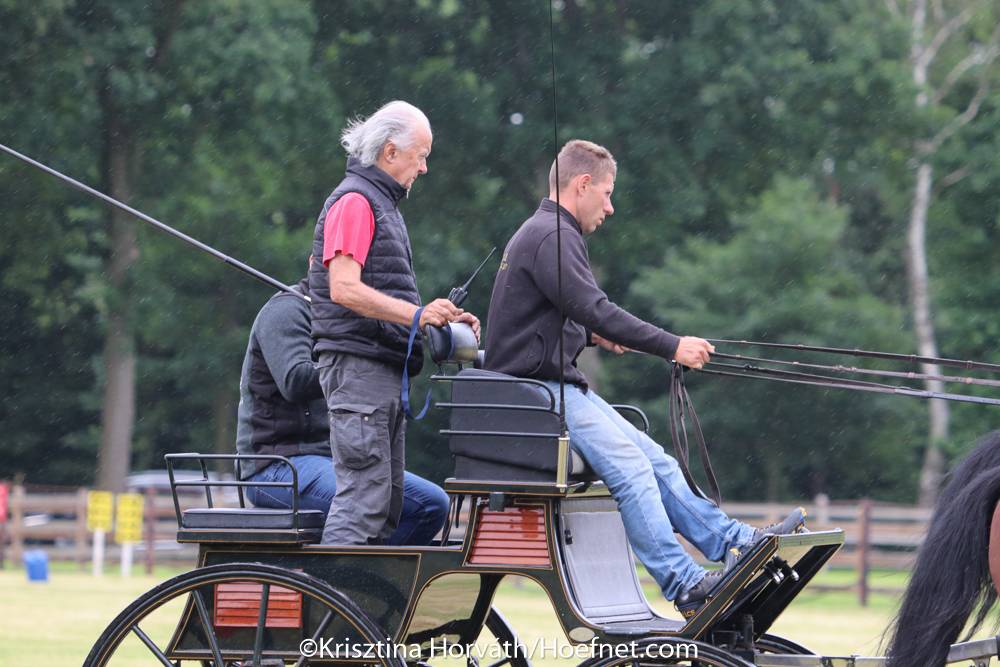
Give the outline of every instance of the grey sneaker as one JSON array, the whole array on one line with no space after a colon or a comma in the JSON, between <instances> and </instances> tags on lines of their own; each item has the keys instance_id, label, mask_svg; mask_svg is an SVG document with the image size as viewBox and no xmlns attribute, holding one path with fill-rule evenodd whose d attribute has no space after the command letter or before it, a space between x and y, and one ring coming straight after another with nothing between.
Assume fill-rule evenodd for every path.
<instances>
[{"instance_id":1,"label":"grey sneaker","mask_svg":"<svg viewBox=\"0 0 1000 667\"><path fill-rule=\"evenodd\" d=\"M729 572L744 555L765 538L772 535L783 535L806 532L805 524L806 510L799 506L781 521L761 528L755 528L751 541L741 546L730 548L726 553L723 560L723 572Z\"/></svg>"},{"instance_id":2,"label":"grey sneaker","mask_svg":"<svg viewBox=\"0 0 1000 667\"><path fill-rule=\"evenodd\" d=\"M694 616L708 600L715 589L724 579L724 573L720 570L709 571L699 582L680 595L674 602L677 609L686 619Z\"/></svg>"}]
</instances>

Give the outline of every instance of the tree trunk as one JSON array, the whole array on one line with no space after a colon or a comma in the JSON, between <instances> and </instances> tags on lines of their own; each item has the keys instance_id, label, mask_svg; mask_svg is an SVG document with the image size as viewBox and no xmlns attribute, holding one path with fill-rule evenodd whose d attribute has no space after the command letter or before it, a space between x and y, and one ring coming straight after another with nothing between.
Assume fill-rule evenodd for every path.
<instances>
[{"instance_id":1,"label":"tree trunk","mask_svg":"<svg viewBox=\"0 0 1000 667\"><path fill-rule=\"evenodd\" d=\"M933 171L929 163L923 162L918 167L907 237L907 260L909 288L919 355L937 357L938 353L930 299L926 249L926 233L927 213L930 205ZM940 446L949 437L949 408L947 402L942 400L930 400L929 405L929 434L920 476L919 505L926 507L932 506L937 496L944 464ZM927 390L938 392L945 391L943 382L935 380L925 380ZM941 372L937 364L922 364L922 373L937 375Z\"/></svg>"},{"instance_id":2,"label":"tree trunk","mask_svg":"<svg viewBox=\"0 0 1000 667\"><path fill-rule=\"evenodd\" d=\"M128 277L130 267L138 257L136 225L123 212L113 209L110 215L110 254L107 267L108 290L107 307L107 328L103 356L105 383L102 402L102 428L97 470L97 486L103 490L124 491L126 477L130 469L132 441L135 413L135 357L131 299ZM122 122L105 84L101 97L104 125L104 176L110 196L125 202L129 201L132 188L133 152L132 137Z\"/></svg>"},{"instance_id":3,"label":"tree trunk","mask_svg":"<svg viewBox=\"0 0 1000 667\"><path fill-rule=\"evenodd\" d=\"M933 171L930 161L934 149L922 147L918 141L916 156L919 163L911 208L907 234L907 275L910 299L919 354L923 356L938 357L938 351L931 307L926 246L927 217L932 197ZM918 504L925 507L933 506L937 496L944 464L941 448L949 433L949 406L944 400L930 400L928 440L920 475ZM918 92L915 103L918 110L924 109L929 105L928 84L928 70L934 55L928 56L924 42L927 25L927 0L914 0L912 11L911 58L913 80ZM943 392L945 387L940 381L926 380L925 386L929 391ZM923 374L939 375L941 369L935 364L921 364Z\"/></svg>"}]
</instances>

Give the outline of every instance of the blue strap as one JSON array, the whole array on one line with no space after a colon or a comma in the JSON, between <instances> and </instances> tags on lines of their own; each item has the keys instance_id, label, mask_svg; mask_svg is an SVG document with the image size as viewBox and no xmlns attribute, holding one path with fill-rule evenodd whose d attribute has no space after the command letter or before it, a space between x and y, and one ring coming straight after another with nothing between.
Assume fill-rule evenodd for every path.
<instances>
[{"instance_id":1,"label":"blue strap","mask_svg":"<svg viewBox=\"0 0 1000 667\"><path fill-rule=\"evenodd\" d=\"M409 394L410 387L408 365L412 352L413 344L419 329L419 321L424 308L419 306L413 317L409 333L406 358L404 362L401 389L401 399L405 414L410 419L415 420L421 420L425 415L428 409L431 397L431 391L428 391L424 406L418 415L414 416L411 411L410 407Z\"/></svg>"}]
</instances>

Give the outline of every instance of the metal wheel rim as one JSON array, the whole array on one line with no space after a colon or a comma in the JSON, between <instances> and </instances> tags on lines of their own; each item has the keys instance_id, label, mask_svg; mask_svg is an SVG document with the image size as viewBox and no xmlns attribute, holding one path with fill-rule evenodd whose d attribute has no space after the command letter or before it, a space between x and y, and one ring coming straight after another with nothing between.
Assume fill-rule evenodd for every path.
<instances>
[{"instance_id":1,"label":"metal wheel rim","mask_svg":"<svg viewBox=\"0 0 1000 667\"><path fill-rule=\"evenodd\" d=\"M236 563L204 567L177 576L155 587L130 604L112 620L94 645L84 663L84 667L104 667L126 637L135 632L140 622L160 607L188 593L208 585L232 581L251 581L280 586L297 591L323 604L329 611L334 612L356 629L361 637L373 643L386 640L386 635L370 617L347 597L321 580L306 574L254 563ZM405 662L397 656L387 656L376 661L386 667L405 667ZM214 658L208 661L202 660L203 664L217 666L220 661ZM172 667L172 663L153 653L160 663ZM300 666L309 664L308 658L303 657L295 664ZM222 659L220 667L225 667L233 662Z\"/></svg>"},{"instance_id":2,"label":"metal wheel rim","mask_svg":"<svg viewBox=\"0 0 1000 667\"><path fill-rule=\"evenodd\" d=\"M751 663L729 652L706 643L681 637L651 637L633 642L634 652L644 651L649 647L660 646L679 647L684 645L696 647L697 651L697 658L682 658L674 659L653 657L640 659L631 657L593 657L581 663L578 667L618 667L624 665L631 667L652 667L670 665L686 665L692 667L754 667Z\"/></svg>"}]
</instances>

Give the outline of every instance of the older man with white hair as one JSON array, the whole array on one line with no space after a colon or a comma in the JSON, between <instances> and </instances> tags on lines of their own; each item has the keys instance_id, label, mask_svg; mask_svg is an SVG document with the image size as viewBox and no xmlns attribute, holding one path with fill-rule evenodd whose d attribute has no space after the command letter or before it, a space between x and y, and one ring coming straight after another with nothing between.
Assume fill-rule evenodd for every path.
<instances>
[{"instance_id":1,"label":"older man with white hair","mask_svg":"<svg viewBox=\"0 0 1000 667\"><path fill-rule=\"evenodd\" d=\"M405 417L400 394L405 366L411 376L420 372L424 358L418 336L408 356L410 326L442 326L451 321L465 321L479 333L479 320L445 299L437 299L421 308L407 228L398 206L419 176L426 173L433 137L426 114L407 102L392 101L365 120L354 119L343 132L341 142L349 156L346 176L327 199L315 227L309 283L312 306L312 328L321 382L330 415L330 435L337 486L323 534L323 544L382 544L396 529L402 505L404 461Z\"/></svg>"}]
</instances>

